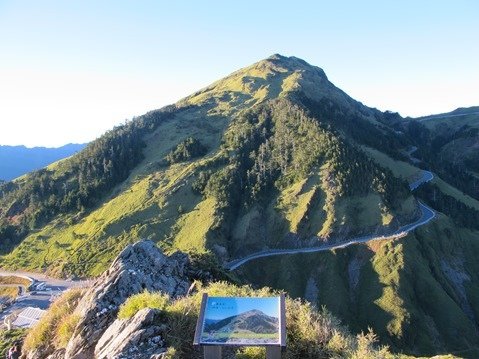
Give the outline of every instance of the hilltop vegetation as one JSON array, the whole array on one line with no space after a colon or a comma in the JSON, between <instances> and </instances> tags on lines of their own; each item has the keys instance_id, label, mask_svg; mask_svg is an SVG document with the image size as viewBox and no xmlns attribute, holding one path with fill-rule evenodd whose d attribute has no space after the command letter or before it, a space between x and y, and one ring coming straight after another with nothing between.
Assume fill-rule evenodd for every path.
<instances>
[{"instance_id":1,"label":"hilltop vegetation","mask_svg":"<svg viewBox=\"0 0 479 359\"><path fill-rule=\"evenodd\" d=\"M393 358L386 348L377 348L376 343L376 337L373 333L361 334L356 337L351 335L330 313L325 310L319 312L303 301L287 298L286 305L286 319L288 324L287 335L288 346L284 358L299 358L338 357L363 359L368 358ZM248 296L259 297L279 295L279 294L266 288L255 290L247 286L240 287L223 282L217 282L201 288L193 295L170 301L163 310L167 319L168 326L171 330L171 340L167 358L199 358L203 356L192 346L190 338L194 337L194 332L203 293L207 293L211 296ZM237 358L260 358L265 357L265 349L251 347L234 350ZM135 301L135 297L130 297L124 305L129 306L131 302ZM179 318L177 313L184 313L189 312L185 317ZM146 302L143 307L149 307L150 303ZM149 297L154 300L155 295Z\"/></svg>"},{"instance_id":2,"label":"hilltop vegetation","mask_svg":"<svg viewBox=\"0 0 479 359\"><path fill-rule=\"evenodd\" d=\"M356 359L387 358L400 358L390 353L387 348L377 346L377 336L372 332L364 333L354 336L333 316L326 310L318 311L303 301L287 298L286 304L287 336L288 347L283 356L287 358L329 358L336 357ZM198 290L193 294L175 299L171 299L163 293L146 292L131 296L122 306L118 315L120 319L126 321L145 308L157 309L161 311L166 334L163 339L167 347L166 358L203 358L202 351L192 345L196 323L203 293L207 293L211 296L251 296L258 297L279 295L267 288L255 290L248 286L238 286L224 282L217 282L204 286L197 282ZM65 302L75 300L77 293L67 292L63 297L59 298L48 312L33 329L29 331L25 339L24 350L31 351L47 346L60 350L65 347L74 330L62 332L61 328L67 323L64 318L75 314L69 314L75 306L64 306ZM265 349L260 347L251 347L247 348L233 348L226 350L226 358L265 358Z\"/></svg>"}]
</instances>

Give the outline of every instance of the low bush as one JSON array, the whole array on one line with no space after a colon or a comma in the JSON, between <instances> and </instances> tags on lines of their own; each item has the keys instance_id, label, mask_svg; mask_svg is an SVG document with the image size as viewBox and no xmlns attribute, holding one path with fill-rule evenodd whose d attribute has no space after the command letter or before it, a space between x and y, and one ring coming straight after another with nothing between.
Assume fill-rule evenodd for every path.
<instances>
[{"instance_id":1,"label":"low bush","mask_svg":"<svg viewBox=\"0 0 479 359\"><path fill-rule=\"evenodd\" d=\"M17 329L7 330L3 329L1 330L0 331L0 358L2 354L3 355L6 356L6 354L11 346L15 343L22 342L28 330L24 329Z\"/></svg>"},{"instance_id":2,"label":"low bush","mask_svg":"<svg viewBox=\"0 0 479 359\"><path fill-rule=\"evenodd\" d=\"M0 298L9 299L14 299L18 296L19 292L19 291L18 287L8 287L0 286Z\"/></svg>"},{"instance_id":3,"label":"low bush","mask_svg":"<svg viewBox=\"0 0 479 359\"><path fill-rule=\"evenodd\" d=\"M15 276L0 276L0 284L16 284L28 287L32 284L32 282L26 278Z\"/></svg>"}]
</instances>

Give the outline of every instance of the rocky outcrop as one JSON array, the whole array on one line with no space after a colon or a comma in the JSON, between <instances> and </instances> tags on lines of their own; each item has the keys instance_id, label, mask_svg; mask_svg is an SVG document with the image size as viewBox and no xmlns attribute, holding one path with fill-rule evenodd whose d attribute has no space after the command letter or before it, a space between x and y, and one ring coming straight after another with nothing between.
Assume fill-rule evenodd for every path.
<instances>
[{"instance_id":1,"label":"rocky outcrop","mask_svg":"<svg viewBox=\"0 0 479 359\"><path fill-rule=\"evenodd\" d=\"M110 267L95 283L80 302L76 310L81 318L67 346L65 355L65 359L121 358L125 350L131 350L142 343L152 348L161 341L161 326L149 326L155 318L155 311L141 311L130 321L115 321L119 307L128 297L146 290L163 292L172 297L182 296L186 294L191 283L190 274L192 273L187 255L180 253L176 253L171 256L165 256L153 242L144 240L129 246L120 254ZM130 336L123 336L122 331L130 332ZM128 358L144 358L129 355ZM155 337L158 342L151 342ZM120 337L124 339L121 343Z\"/></svg>"},{"instance_id":2,"label":"rocky outcrop","mask_svg":"<svg viewBox=\"0 0 479 359\"><path fill-rule=\"evenodd\" d=\"M122 359L147 359L154 355L160 354L166 350L164 347L163 334L167 328L164 324L157 324L161 323L160 312L154 309L146 308L141 310L129 320L121 320L117 319L104 333L98 342L95 348L95 358Z\"/></svg>"}]
</instances>

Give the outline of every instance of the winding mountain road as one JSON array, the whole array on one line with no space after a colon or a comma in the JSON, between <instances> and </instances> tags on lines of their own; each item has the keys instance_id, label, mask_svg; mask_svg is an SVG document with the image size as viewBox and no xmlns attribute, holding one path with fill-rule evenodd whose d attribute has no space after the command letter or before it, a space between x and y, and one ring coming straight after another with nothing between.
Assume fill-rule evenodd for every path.
<instances>
[{"instance_id":1,"label":"winding mountain road","mask_svg":"<svg viewBox=\"0 0 479 359\"><path fill-rule=\"evenodd\" d=\"M373 234L354 238L348 241L334 244L328 244L312 247L289 249L271 249L253 253L245 257L231 261L225 264L224 268L230 271L234 270L246 263L252 260L265 257L303 253L310 253L344 248L356 244L377 240L382 240L392 238L399 238L405 236L411 231L431 221L436 215L435 211L423 203L419 201L419 206L421 210L421 217L413 222L403 226L396 230L390 233L379 236ZM434 176L430 171L422 171L422 177L408 185L412 191L421 185L432 180Z\"/></svg>"},{"instance_id":2,"label":"winding mountain road","mask_svg":"<svg viewBox=\"0 0 479 359\"><path fill-rule=\"evenodd\" d=\"M423 170L422 172L422 176L417 180L409 184L410 190L412 191L418 188L419 186L432 180L434 177L433 173L429 171Z\"/></svg>"}]
</instances>

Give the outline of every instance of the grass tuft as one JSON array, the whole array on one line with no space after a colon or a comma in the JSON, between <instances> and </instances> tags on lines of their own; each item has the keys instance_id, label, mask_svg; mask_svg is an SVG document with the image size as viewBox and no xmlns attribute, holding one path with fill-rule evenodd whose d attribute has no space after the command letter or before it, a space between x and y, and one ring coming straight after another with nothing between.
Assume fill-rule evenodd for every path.
<instances>
[{"instance_id":1,"label":"grass tuft","mask_svg":"<svg viewBox=\"0 0 479 359\"><path fill-rule=\"evenodd\" d=\"M80 319L80 315L73 313L64 318L59 324L56 331L55 344L55 348L65 348L67 345L70 338L72 337L74 330Z\"/></svg>"},{"instance_id":2,"label":"grass tuft","mask_svg":"<svg viewBox=\"0 0 479 359\"><path fill-rule=\"evenodd\" d=\"M54 343L55 349L63 348L70 338L72 334L78 319L73 313L76 306L82 295L83 290L79 289L71 289L66 292L54 302L48 311L32 329L28 333L25 339L24 346L24 350L31 351Z\"/></svg>"},{"instance_id":3,"label":"grass tuft","mask_svg":"<svg viewBox=\"0 0 479 359\"><path fill-rule=\"evenodd\" d=\"M134 295L128 298L125 302L120 308L118 314L118 319L128 319L134 316L139 310L146 308L150 308L155 309L164 310L168 304L169 300L169 296L159 293L153 293L148 291L144 291L144 292Z\"/></svg>"}]
</instances>

